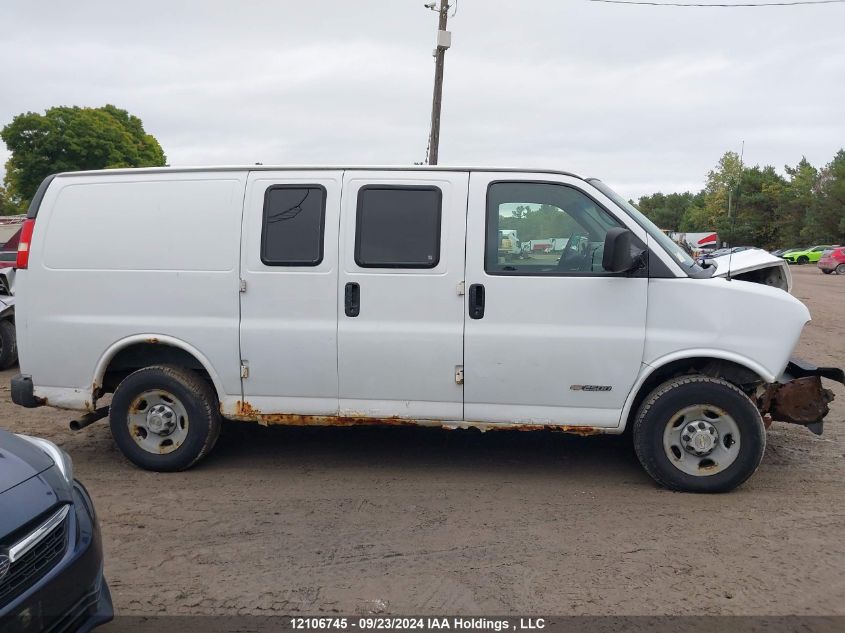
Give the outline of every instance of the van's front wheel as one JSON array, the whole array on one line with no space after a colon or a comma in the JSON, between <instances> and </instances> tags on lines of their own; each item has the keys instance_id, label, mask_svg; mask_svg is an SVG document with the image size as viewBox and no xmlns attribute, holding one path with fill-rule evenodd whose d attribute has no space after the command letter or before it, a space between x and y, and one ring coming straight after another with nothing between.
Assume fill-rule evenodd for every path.
<instances>
[{"instance_id":1,"label":"van's front wheel","mask_svg":"<svg viewBox=\"0 0 845 633\"><path fill-rule=\"evenodd\" d=\"M751 476L760 464L765 446L765 430L759 411L749 397L728 381L698 375L676 377L661 385L648 396L639 409L633 430L634 445L639 459L646 471L660 484L670 489L691 492L725 492L734 489Z\"/></svg>"},{"instance_id":2,"label":"van's front wheel","mask_svg":"<svg viewBox=\"0 0 845 633\"><path fill-rule=\"evenodd\" d=\"M128 459L141 468L164 472L184 470L195 464L209 452L219 436L221 420L213 389L195 373L185 368L161 365L143 368L131 374L121 382L115 391L110 408L110 424L113 436L119 448Z\"/></svg>"}]
</instances>

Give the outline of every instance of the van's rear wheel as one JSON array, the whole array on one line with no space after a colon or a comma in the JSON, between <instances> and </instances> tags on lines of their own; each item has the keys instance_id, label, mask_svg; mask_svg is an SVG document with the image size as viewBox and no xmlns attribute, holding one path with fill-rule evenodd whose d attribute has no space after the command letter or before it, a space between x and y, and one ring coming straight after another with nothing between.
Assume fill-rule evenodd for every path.
<instances>
[{"instance_id":1,"label":"van's rear wheel","mask_svg":"<svg viewBox=\"0 0 845 633\"><path fill-rule=\"evenodd\" d=\"M187 469L204 457L214 445L220 433L221 419L213 389L194 372L184 368L162 365L143 368L131 374L120 383L115 391L110 408L110 424L113 436L122 453L137 466L149 470L167 472Z\"/></svg>"},{"instance_id":2,"label":"van's rear wheel","mask_svg":"<svg viewBox=\"0 0 845 633\"><path fill-rule=\"evenodd\" d=\"M727 381L699 375L676 377L655 389L641 405L634 424L633 436L636 453L645 470L660 484L670 489L691 492L725 492L736 488L752 475L759 465L765 448L765 430L759 411L747 395Z\"/></svg>"}]
</instances>

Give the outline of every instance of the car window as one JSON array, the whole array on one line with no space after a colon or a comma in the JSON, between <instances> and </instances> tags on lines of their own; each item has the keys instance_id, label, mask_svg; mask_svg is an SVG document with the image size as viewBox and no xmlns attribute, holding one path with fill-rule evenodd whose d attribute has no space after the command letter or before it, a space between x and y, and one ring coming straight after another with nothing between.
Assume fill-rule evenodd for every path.
<instances>
[{"instance_id":1,"label":"car window","mask_svg":"<svg viewBox=\"0 0 845 633\"><path fill-rule=\"evenodd\" d=\"M439 188L424 186L366 186L359 190L358 199L355 250L355 262L362 267L401 268L433 268L439 263L440 255L441 207L442 195Z\"/></svg>"},{"instance_id":2,"label":"car window","mask_svg":"<svg viewBox=\"0 0 845 633\"><path fill-rule=\"evenodd\" d=\"M535 182L495 182L488 187L485 271L493 274L540 275L605 274L602 265L604 241L609 229L622 226L615 218L584 193L572 187L560 184Z\"/></svg>"},{"instance_id":3,"label":"car window","mask_svg":"<svg viewBox=\"0 0 845 633\"><path fill-rule=\"evenodd\" d=\"M273 185L266 190L265 195L261 241L261 259L264 264L274 266L317 266L323 259L323 233L324 227L326 190L320 185Z\"/></svg>"}]
</instances>

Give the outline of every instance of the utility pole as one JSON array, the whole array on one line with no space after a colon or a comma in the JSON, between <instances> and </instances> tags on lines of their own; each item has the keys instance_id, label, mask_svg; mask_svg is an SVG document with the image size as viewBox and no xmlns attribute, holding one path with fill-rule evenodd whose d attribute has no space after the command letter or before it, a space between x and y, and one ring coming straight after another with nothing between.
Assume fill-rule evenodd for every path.
<instances>
[{"instance_id":1,"label":"utility pole","mask_svg":"<svg viewBox=\"0 0 845 633\"><path fill-rule=\"evenodd\" d=\"M434 1L424 6L439 13L437 44L434 52L435 60L435 74L428 155L427 154L427 163L431 165L437 165L438 161L443 80L445 56L446 50L451 46L451 34L447 29L448 13L450 6L447 0L440 0L438 10Z\"/></svg>"}]
</instances>

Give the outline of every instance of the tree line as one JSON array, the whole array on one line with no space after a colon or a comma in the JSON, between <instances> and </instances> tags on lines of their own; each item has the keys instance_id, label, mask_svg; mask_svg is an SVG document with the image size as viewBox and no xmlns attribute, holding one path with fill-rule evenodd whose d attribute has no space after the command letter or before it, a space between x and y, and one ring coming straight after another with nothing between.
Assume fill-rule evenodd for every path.
<instances>
[{"instance_id":1,"label":"tree line","mask_svg":"<svg viewBox=\"0 0 845 633\"><path fill-rule=\"evenodd\" d=\"M827 165L819 169L803 158L794 166L785 166L785 175L781 175L773 166L744 166L736 152L725 152L715 169L708 172L705 187L697 193L658 193L641 197L638 204L639 209L662 229L683 232L716 231L722 241L734 245L748 245L769 249L807 246L817 244L845 244L845 149L840 149Z\"/></svg>"}]
</instances>

